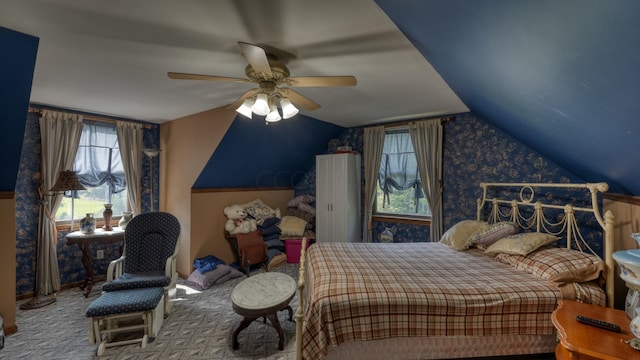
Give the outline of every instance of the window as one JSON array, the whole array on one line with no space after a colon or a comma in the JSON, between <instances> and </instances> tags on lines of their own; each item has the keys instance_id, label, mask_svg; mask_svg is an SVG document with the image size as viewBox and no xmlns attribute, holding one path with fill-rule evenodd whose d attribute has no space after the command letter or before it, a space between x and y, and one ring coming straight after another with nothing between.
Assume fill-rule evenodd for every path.
<instances>
[{"instance_id":1,"label":"window","mask_svg":"<svg viewBox=\"0 0 640 360\"><path fill-rule=\"evenodd\" d=\"M95 218L101 218L105 203L111 203L114 215L119 214L127 210L127 196L123 165L121 160L115 124L85 121L75 160L74 168L80 181L87 190L66 192L62 202L56 214L56 220L60 221L71 220L72 206L74 218L78 219L84 217L86 213L92 213ZM72 192L74 197L73 205L71 199Z\"/></svg>"},{"instance_id":2,"label":"window","mask_svg":"<svg viewBox=\"0 0 640 360\"><path fill-rule=\"evenodd\" d=\"M424 218L431 216L430 209L423 193L415 154L408 129L386 130L383 151L376 190L376 197L375 214L380 215L392 215Z\"/></svg>"}]
</instances>

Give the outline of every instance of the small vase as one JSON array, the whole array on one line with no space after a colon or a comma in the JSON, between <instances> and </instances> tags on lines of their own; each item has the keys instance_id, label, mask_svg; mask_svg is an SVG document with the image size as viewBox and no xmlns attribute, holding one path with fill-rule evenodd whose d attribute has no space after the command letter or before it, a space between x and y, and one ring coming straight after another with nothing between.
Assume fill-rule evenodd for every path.
<instances>
[{"instance_id":1,"label":"small vase","mask_svg":"<svg viewBox=\"0 0 640 360\"><path fill-rule=\"evenodd\" d=\"M103 211L104 225L102 228L106 231L113 231L112 227L110 223L113 213L111 207L112 209L112 204L104 204L105 210Z\"/></svg>"},{"instance_id":2,"label":"small vase","mask_svg":"<svg viewBox=\"0 0 640 360\"><path fill-rule=\"evenodd\" d=\"M132 212L126 211L124 211L118 223L118 225L121 230L125 230L128 223L132 218Z\"/></svg>"},{"instance_id":3,"label":"small vase","mask_svg":"<svg viewBox=\"0 0 640 360\"><path fill-rule=\"evenodd\" d=\"M96 228L96 221L92 213L86 213L86 216L80 220L80 231L85 234L90 234L94 232Z\"/></svg>"},{"instance_id":4,"label":"small vase","mask_svg":"<svg viewBox=\"0 0 640 360\"><path fill-rule=\"evenodd\" d=\"M385 230L381 233L380 238L380 242L387 243L393 243L393 234L390 228L385 228Z\"/></svg>"}]
</instances>

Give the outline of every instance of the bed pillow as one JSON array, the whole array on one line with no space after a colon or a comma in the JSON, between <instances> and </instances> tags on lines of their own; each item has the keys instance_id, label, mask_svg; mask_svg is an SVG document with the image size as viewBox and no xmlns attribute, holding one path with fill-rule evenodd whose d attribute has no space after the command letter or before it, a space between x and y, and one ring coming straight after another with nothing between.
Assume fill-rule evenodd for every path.
<instances>
[{"instance_id":1,"label":"bed pillow","mask_svg":"<svg viewBox=\"0 0 640 360\"><path fill-rule=\"evenodd\" d=\"M471 220L464 220L457 223L447 230L441 237L440 242L445 244L458 251L467 249L471 244L470 240L475 233L487 226L486 222Z\"/></svg>"},{"instance_id":2,"label":"bed pillow","mask_svg":"<svg viewBox=\"0 0 640 360\"><path fill-rule=\"evenodd\" d=\"M558 237L547 233L537 232L529 232L525 233L521 233L508 236L497 241L487 248L485 252L489 254L497 254L502 253L525 256L530 253L541 247L557 241Z\"/></svg>"},{"instance_id":3,"label":"bed pillow","mask_svg":"<svg viewBox=\"0 0 640 360\"><path fill-rule=\"evenodd\" d=\"M478 248L485 249L497 241L507 236L515 234L519 232L519 228L518 224L511 222L496 222L498 223L491 224L485 227L481 230L475 233L471 238L471 242Z\"/></svg>"},{"instance_id":4,"label":"bed pillow","mask_svg":"<svg viewBox=\"0 0 640 360\"><path fill-rule=\"evenodd\" d=\"M198 271L197 269L192 272L185 282L185 285L189 286L195 289L200 291L208 289L210 287L218 280L229 273L230 271L229 267L223 264L221 264L216 266L215 270L208 271L203 274Z\"/></svg>"},{"instance_id":5,"label":"bed pillow","mask_svg":"<svg viewBox=\"0 0 640 360\"><path fill-rule=\"evenodd\" d=\"M300 203L297 207L298 210L314 215L316 214L316 210L315 207L309 204L304 203Z\"/></svg>"},{"instance_id":6,"label":"bed pillow","mask_svg":"<svg viewBox=\"0 0 640 360\"><path fill-rule=\"evenodd\" d=\"M497 260L511 265L519 269L551 282L557 285L561 285L569 283L581 283L596 280L603 280L605 265L601 258L595 255L571 249L547 246L539 249L525 256L505 254L498 254L496 257Z\"/></svg>"},{"instance_id":7,"label":"bed pillow","mask_svg":"<svg viewBox=\"0 0 640 360\"><path fill-rule=\"evenodd\" d=\"M288 202L288 207L298 207L298 205L303 203L306 204L310 204L314 202L316 198L312 195L308 194L304 194L296 197Z\"/></svg>"},{"instance_id":8,"label":"bed pillow","mask_svg":"<svg viewBox=\"0 0 640 360\"><path fill-rule=\"evenodd\" d=\"M306 228L307 222L306 220L293 216L283 216L281 222L277 225L281 230L281 237L299 237L303 236Z\"/></svg>"}]
</instances>

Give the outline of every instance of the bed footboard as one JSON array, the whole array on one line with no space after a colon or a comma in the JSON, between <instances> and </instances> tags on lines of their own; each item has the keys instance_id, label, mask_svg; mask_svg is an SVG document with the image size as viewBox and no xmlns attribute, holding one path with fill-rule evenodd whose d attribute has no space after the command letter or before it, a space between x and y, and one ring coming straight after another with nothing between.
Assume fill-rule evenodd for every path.
<instances>
[{"instance_id":1,"label":"bed footboard","mask_svg":"<svg viewBox=\"0 0 640 360\"><path fill-rule=\"evenodd\" d=\"M302 360L302 331L304 307L304 277L305 273L306 257L307 246L306 245L308 240L303 236L301 246L301 252L299 264L298 285L298 306L296 310L295 318L296 324L296 360Z\"/></svg>"}]
</instances>

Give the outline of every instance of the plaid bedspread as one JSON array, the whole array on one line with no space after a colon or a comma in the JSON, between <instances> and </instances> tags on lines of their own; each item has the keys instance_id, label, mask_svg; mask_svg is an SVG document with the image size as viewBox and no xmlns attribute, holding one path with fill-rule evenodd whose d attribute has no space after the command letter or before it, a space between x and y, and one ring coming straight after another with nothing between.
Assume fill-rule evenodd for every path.
<instances>
[{"instance_id":1,"label":"plaid bedspread","mask_svg":"<svg viewBox=\"0 0 640 360\"><path fill-rule=\"evenodd\" d=\"M550 316L560 296L559 290L547 282L499 262L479 250L455 251L440 243L371 244L317 243L308 249L305 277L303 336L303 355L305 359L318 359L325 355L328 347L355 340L369 340L393 337L450 336L486 336L508 334L554 334Z\"/></svg>"}]
</instances>

